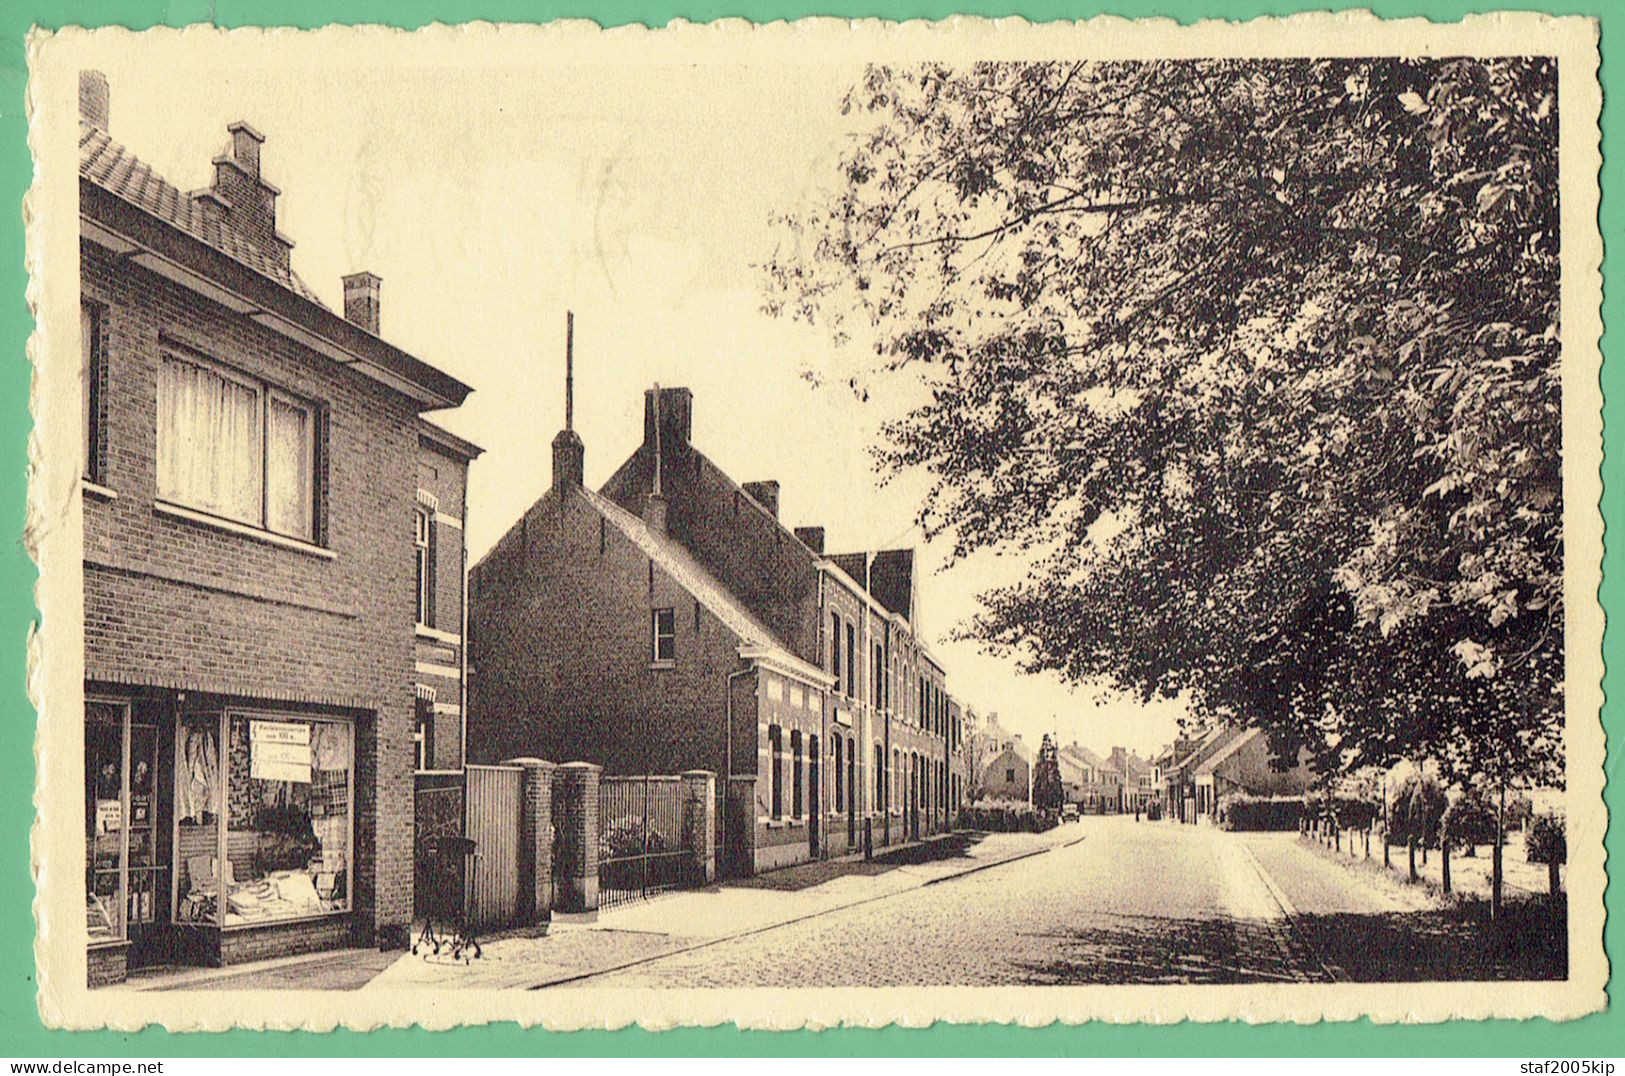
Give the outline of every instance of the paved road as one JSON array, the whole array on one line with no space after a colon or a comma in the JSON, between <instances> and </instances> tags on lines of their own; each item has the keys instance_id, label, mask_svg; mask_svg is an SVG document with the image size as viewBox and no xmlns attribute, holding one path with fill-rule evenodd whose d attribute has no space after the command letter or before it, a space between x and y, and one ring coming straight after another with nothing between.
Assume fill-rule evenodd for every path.
<instances>
[{"instance_id":1,"label":"paved road","mask_svg":"<svg viewBox=\"0 0 1625 1076\"><path fill-rule=\"evenodd\" d=\"M1328 981L1342 975L1313 935L1294 926L1295 921L1329 922L1336 916L1384 917L1422 909L1425 898L1363 878L1301 846L1294 835L1236 835L1208 828L1091 817L1077 824L1086 838L1076 845L968 876L586 980L582 986L715 986L974 985L1080 983L1213 983Z\"/></svg>"}]
</instances>

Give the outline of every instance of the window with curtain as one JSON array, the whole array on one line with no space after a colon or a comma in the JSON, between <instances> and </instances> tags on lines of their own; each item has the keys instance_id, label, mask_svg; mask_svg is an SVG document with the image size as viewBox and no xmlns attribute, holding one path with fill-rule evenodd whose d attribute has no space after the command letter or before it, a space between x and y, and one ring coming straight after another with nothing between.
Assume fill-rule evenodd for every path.
<instances>
[{"instance_id":1,"label":"window with curtain","mask_svg":"<svg viewBox=\"0 0 1625 1076\"><path fill-rule=\"evenodd\" d=\"M158 401L158 488L161 499L305 541L314 539L315 416L313 407L265 384L213 364L166 353L160 369Z\"/></svg>"}]
</instances>

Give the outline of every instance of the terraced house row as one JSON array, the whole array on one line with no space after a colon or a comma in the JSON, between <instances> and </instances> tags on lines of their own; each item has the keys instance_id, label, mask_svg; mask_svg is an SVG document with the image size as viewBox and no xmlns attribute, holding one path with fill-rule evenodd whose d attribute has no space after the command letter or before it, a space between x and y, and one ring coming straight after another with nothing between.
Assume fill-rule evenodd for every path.
<instances>
[{"instance_id":1,"label":"terraced house row","mask_svg":"<svg viewBox=\"0 0 1625 1076\"><path fill-rule=\"evenodd\" d=\"M778 481L736 482L692 442L694 398L688 388L655 388L645 392L643 442L598 491L583 485L584 443L569 427L554 440L551 486L470 572L470 759L487 764L524 756L602 766L604 778L706 771L716 777L716 862L735 876L922 837L947 828L965 794L959 709L948 693L946 671L917 634L918 588L912 550L830 554L822 527L789 528L780 519ZM606 832L648 823L604 819Z\"/></svg>"}]
</instances>

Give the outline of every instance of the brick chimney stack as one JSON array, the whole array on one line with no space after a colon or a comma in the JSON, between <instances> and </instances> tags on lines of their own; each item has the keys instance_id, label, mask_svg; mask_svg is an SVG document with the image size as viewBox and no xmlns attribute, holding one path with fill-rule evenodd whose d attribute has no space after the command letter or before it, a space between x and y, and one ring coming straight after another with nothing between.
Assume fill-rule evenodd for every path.
<instances>
[{"instance_id":1,"label":"brick chimney stack","mask_svg":"<svg viewBox=\"0 0 1625 1076\"><path fill-rule=\"evenodd\" d=\"M239 121L228 125L229 140L225 152L212 160L216 172L210 187L192 192L191 196L210 220L285 269L288 265L293 243L277 230L276 205L280 190L262 178L261 164L264 135L245 122Z\"/></svg>"},{"instance_id":2,"label":"brick chimney stack","mask_svg":"<svg viewBox=\"0 0 1625 1076\"><path fill-rule=\"evenodd\" d=\"M93 70L84 70L79 73L79 105L81 119L105 133L109 130L110 114L110 87L106 76L101 72Z\"/></svg>"},{"instance_id":3,"label":"brick chimney stack","mask_svg":"<svg viewBox=\"0 0 1625 1076\"><path fill-rule=\"evenodd\" d=\"M362 271L342 277L344 297L344 318L375 336L380 336L381 312L381 278L370 272Z\"/></svg>"}]
</instances>

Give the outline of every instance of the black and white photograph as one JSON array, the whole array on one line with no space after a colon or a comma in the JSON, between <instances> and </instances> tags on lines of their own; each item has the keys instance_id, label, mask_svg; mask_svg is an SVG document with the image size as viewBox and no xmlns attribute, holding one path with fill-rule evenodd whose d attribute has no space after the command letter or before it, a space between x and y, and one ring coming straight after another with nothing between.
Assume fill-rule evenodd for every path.
<instances>
[{"instance_id":1,"label":"black and white photograph","mask_svg":"<svg viewBox=\"0 0 1625 1076\"><path fill-rule=\"evenodd\" d=\"M1572 1018L1603 1008L1603 789L1597 47L1594 22L1512 14L1445 24L1326 15L1243 24L979 22L423 29L35 31L29 89L37 179L29 201L36 429L29 540L40 569L38 943L42 1016L63 1027L442 1027L504 1019L555 1027L814 1026L974 1022Z\"/></svg>"}]
</instances>

